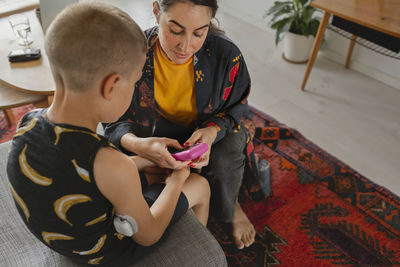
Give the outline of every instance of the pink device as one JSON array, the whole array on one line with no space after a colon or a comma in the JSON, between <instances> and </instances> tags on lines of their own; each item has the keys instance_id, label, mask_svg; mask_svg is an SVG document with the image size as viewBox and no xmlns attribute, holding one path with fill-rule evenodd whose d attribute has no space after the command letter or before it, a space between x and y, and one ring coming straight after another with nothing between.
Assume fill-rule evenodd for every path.
<instances>
[{"instance_id":1,"label":"pink device","mask_svg":"<svg viewBox=\"0 0 400 267\"><path fill-rule=\"evenodd\" d=\"M191 160L199 157L203 154L208 150L208 145L205 143L199 143L190 147L186 150L172 154L171 154L176 160L183 161Z\"/></svg>"}]
</instances>

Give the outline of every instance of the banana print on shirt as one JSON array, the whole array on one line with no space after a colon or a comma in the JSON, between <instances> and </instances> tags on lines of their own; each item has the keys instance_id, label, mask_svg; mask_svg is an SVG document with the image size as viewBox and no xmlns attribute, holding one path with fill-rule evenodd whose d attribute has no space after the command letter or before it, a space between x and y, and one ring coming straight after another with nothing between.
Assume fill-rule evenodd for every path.
<instances>
[{"instance_id":1,"label":"banana print on shirt","mask_svg":"<svg viewBox=\"0 0 400 267\"><path fill-rule=\"evenodd\" d=\"M107 216L105 212L104 214L97 218L93 220L86 223L85 226L87 227L95 224L99 222L103 221L107 219Z\"/></svg>"},{"instance_id":2,"label":"banana print on shirt","mask_svg":"<svg viewBox=\"0 0 400 267\"><path fill-rule=\"evenodd\" d=\"M19 162L22 173L33 182L39 185L44 186L48 186L52 184L52 179L41 175L29 165L26 156L27 145L25 145L19 157Z\"/></svg>"},{"instance_id":3,"label":"banana print on shirt","mask_svg":"<svg viewBox=\"0 0 400 267\"><path fill-rule=\"evenodd\" d=\"M9 184L12 194L15 200L20 207L23 212L25 216L27 221L29 221L30 215L30 213L27 206L20 196L18 195L11 184Z\"/></svg>"},{"instance_id":4,"label":"banana print on shirt","mask_svg":"<svg viewBox=\"0 0 400 267\"><path fill-rule=\"evenodd\" d=\"M72 240L76 238L70 236L58 233L57 233L42 231L42 238L50 247L50 242L56 240Z\"/></svg>"},{"instance_id":5,"label":"banana print on shirt","mask_svg":"<svg viewBox=\"0 0 400 267\"><path fill-rule=\"evenodd\" d=\"M90 183L91 182L89 172L85 169L79 166L76 161L77 160L73 159L72 162L79 176L84 180Z\"/></svg>"},{"instance_id":6,"label":"banana print on shirt","mask_svg":"<svg viewBox=\"0 0 400 267\"><path fill-rule=\"evenodd\" d=\"M32 129L36 124L38 120L38 118L34 118L28 122L24 127L19 128L19 125L18 125L16 133L13 138L20 136ZM18 123L20 124L22 120Z\"/></svg>"},{"instance_id":7,"label":"banana print on shirt","mask_svg":"<svg viewBox=\"0 0 400 267\"><path fill-rule=\"evenodd\" d=\"M74 251L72 252L81 255L88 255L96 253L99 251L100 251L104 244L107 237L107 235L105 234L98 240L94 247L89 250L85 251Z\"/></svg>"},{"instance_id":8,"label":"banana print on shirt","mask_svg":"<svg viewBox=\"0 0 400 267\"><path fill-rule=\"evenodd\" d=\"M94 258L95 259L90 259L88 262L89 264L96 265L100 263L100 262L104 257L103 255L102 257Z\"/></svg>"},{"instance_id":9,"label":"banana print on shirt","mask_svg":"<svg viewBox=\"0 0 400 267\"><path fill-rule=\"evenodd\" d=\"M60 198L54 202L54 210L58 217L62 220L69 224L72 227L72 223L67 220L66 214L71 207L76 204L81 203L87 202L93 200L91 198L85 195L79 194L73 194L69 195L66 195Z\"/></svg>"},{"instance_id":10,"label":"banana print on shirt","mask_svg":"<svg viewBox=\"0 0 400 267\"><path fill-rule=\"evenodd\" d=\"M56 139L54 144L57 145L60 139L60 135L63 133L75 133L83 133L88 134L92 136L98 140L100 141L102 139L96 134L88 131L80 130L70 129L57 126L56 127L55 125L54 130L56 137Z\"/></svg>"},{"instance_id":11,"label":"banana print on shirt","mask_svg":"<svg viewBox=\"0 0 400 267\"><path fill-rule=\"evenodd\" d=\"M119 233L114 233L115 236L120 240L122 240L125 236Z\"/></svg>"}]
</instances>

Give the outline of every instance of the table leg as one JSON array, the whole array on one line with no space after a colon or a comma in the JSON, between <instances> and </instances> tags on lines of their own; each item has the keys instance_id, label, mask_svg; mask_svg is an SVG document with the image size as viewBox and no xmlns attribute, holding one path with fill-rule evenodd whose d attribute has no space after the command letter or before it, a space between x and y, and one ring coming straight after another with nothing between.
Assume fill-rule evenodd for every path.
<instances>
[{"instance_id":1,"label":"table leg","mask_svg":"<svg viewBox=\"0 0 400 267\"><path fill-rule=\"evenodd\" d=\"M318 52L321 43L323 39L323 37L328 21L329 21L330 13L326 11L324 11L322 19L321 19L317 34L314 42L310 57L308 63L305 75L302 83L301 88L304 92L304 88L306 84L307 80L312 68Z\"/></svg>"},{"instance_id":2,"label":"table leg","mask_svg":"<svg viewBox=\"0 0 400 267\"><path fill-rule=\"evenodd\" d=\"M346 59L345 68L348 68L349 66L350 61L352 54L355 43L355 41L357 37L357 36L353 34L350 41L347 57Z\"/></svg>"},{"instance_id":3,"label":"table leg","mask_svg":"<svg viewBox=\"0 0 400 267\"><path fill-rule=\"evenodd\" d=\"M48 105L49 107L52 103L54 98L54 95L49 95L47 99L48 99Z\"/></svg>"},{"instance_id":4,"label":"table leg","mask_svg":"<svg viewBox=\"0 0 400 267\"><path fill-rule=\"evenodd\" d=\"M35 103L32 104L36 107L34 108L45 108L49 107L50 103L49 105L48 97L44 97L46 98L42 98L44 99L39 101Z\"/></svg>"},{"instance_id":5,"label":"table leg","mask_svg":"<svg viewBox=\"0 0 400 267\"><path fill-rule=\"evenodd\" d=\"M14 123L15 118L11 109L4 109L3 111L9 127L13 125L12 124Z\"/></svg>"}]
</instances>

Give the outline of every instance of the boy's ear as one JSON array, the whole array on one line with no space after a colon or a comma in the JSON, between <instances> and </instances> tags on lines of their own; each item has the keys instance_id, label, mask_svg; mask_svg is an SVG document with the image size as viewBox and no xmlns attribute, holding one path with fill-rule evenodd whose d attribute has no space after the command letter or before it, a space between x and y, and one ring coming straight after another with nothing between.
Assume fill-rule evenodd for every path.
<instances>
[{"instance_id":1,"label":"boy's ear","mask_svg":"<svg viewBox=\"0 0 400 267\"><path fill-rule=\"evenodd\" d=\"M101 89L101 93L103 97L107 100L111 100L114 92L117 90L118 84L121 79L121 76L117 73L113 73L115 74L111 74L104 79L103 85Z\"/></svg>"},{"instance_id":2,"label":"boy's ear","mask_svg":"<svg viewBox=\"0 0 400 267\"><path fill-rule=\"evenodd\" d=\"M159 16L160 10L159 3L156 1L154 1L153 4L153 14L154 14L156 18L157 24L159 23Z\"/></svg>"}]
</instances>

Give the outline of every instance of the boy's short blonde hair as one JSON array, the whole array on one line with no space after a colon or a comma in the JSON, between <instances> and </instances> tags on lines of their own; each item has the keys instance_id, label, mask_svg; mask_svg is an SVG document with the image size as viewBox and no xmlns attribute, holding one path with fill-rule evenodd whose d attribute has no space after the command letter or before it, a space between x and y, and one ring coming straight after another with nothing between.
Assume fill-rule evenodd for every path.
<instances>
[{"instance_id":1,"label":"boy's short blonde hair","mask_svg":"<svg viewBox=\"0 0 400 267\"><path fill-rule=\"evenodd\" d=\"M95 1L83 1L67 7L57 16L47 31L45 38L45 49L48 56L55 81L64 87L76 90L84 90L92 86L108 75L114 73L118 73L122 75L129 75L137 68L139 63L147 49L146 37L138 25L123 11L109 4Z\"/></svg>"}]
</instances>

